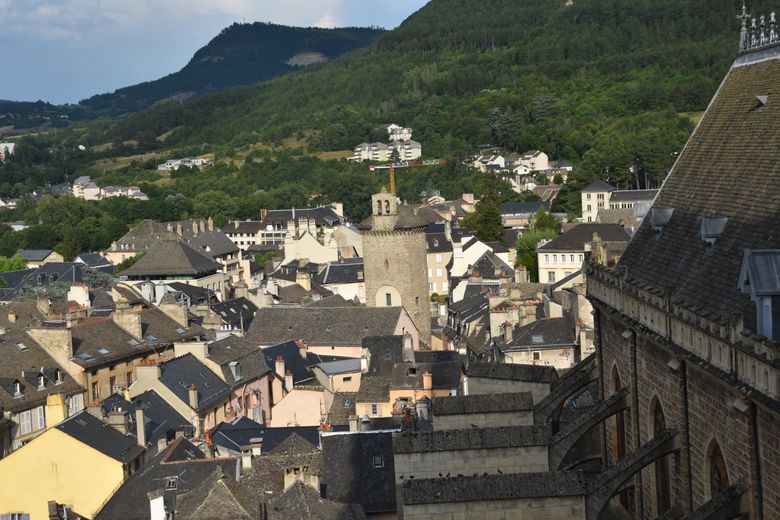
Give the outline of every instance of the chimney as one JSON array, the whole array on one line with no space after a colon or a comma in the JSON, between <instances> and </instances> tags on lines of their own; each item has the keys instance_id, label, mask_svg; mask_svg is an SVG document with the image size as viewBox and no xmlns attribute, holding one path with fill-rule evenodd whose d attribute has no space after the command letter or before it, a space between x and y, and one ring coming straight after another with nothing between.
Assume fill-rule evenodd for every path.
<instances>
[{"instance_id":1,"label":"chimney","mask_svg":"<svg viewBox=\"0 0 780 520\"><path fill-rule=\"evenodd\" d=\"M299 269L296 273L296 283L303 287L307 291L311 291L311 279L310 275L307 271L303 269Z\"/></svg>"},{"instance_id":2,"label":"chimney","mask_svg":"<svg viewBox=\"0 0 780 520\"><path fill-rule=\"evenodd\" d=\"M275 373L281 377L285 377L285 363L284 358L280 355L279 354L276 358L275 363Z\"/></svg>"},{"instance_id":3,"label":"chimney","mask_svg":"<svg viewBox=\"0 0 780 520\"><path fill-rule=\"evenodd\" d=\"M144 415L144 411L139 401L136 407L135 412L136 432L137 442L140 447L146 448L146 437Z\"/></svg>"},{"instance_id":4,"label":"chimney","mask_svg":"<svg viewBox=\"0 0 780 520\"><path fill-rule=\"evenodd\" d=\"M428 391L432 390L432 374L428 372L427 372L423 374L423 390Z\"/></svg>"},{"instance_id":5,"label":"chimney","mask_svg":"<svg viewBox=\"0 0 780 520\"><path fill-rule=\"evenodd\" d=\"M177 222L176 225L176 234L181 237L183 235L183 231L181 222Z\"/></svg>"},{"instance_id":6,"label":"chimney","mask_svg":"<svg viewBox=\"0 0 780 520\"><path fill-rule=\"evenodd\" d=\"M360 424L358 420L358 416L356 415L351 415L348 417L349 431L352 432L359 431L359 428Z\"/></svg>"},{"instance_id":7,"label":"chimney","mask_svg":"<svg viewBox=\"0 0 780 520\"><path fill-rule=\"evenodd\" d=\"M299 339L296 343L297 344L299 353L302 359L307 359L307 347L305 342L303 339Z\"/></svg>"},{"instance_id":8,"label":"chimney","mask_svg":"<svg viewBox=\"0 0 780 520\"><path fill-rule=\"evenodd\" d=\"M360 431L370 431L370 420L368 416L369 415L363 415L361 419Z\"/></svg>"},{"instance_id":9,"label":"chimney","mask_svg":"<svg viewBox=\"0 0 780 520\"><path fill-rule=\"evenodd\" d=\"M209 216L207 222L207 227L208 231L213 231L214 229L214 224L213 220L211 216Z\"/></svg>"},{"instance_id":10,"label":"chimney","mask_svg":"<svg viewBox=\"0 0 780 520\"><path fill-rule=\"evenodd\" d=\"M67 409L64 396L61 394L52 394L47 397L46 401L45 414L47 425L53 426L63 421L67 418Z\"/></svg>"},{"instance_id":11,"label":"chimney","mask_svg":"<svg viewBox=\"0 0 780 520\"><path fill-rule=\"evenodd\" d=\"M129 419L128 414L121 410L121 408L113 408L109 413L108 422L109 426L110 426L124 435L126 435L129 431Z\"/></svg>"},{"instance_id":12,"label":"chimney","mask_svg":"<svg viewBox=\"0 0 780 520\"><path fill-rule=\"evenodd\" d=\"M285 382L285 386L288 391L291 391L293 388L293 378L292 373L290 369L286 369L284 379Z\"/></svg>"},{"instance_id":13,"label":"chimney","mask_svg":"<svg viewBox=\"0 0 780 520\"><path fill-rule=\"evenodd\" d=\"M410 363L414 362L414 355L413 342L412 338L410 334L406 333L403 337L403 361Z\"/></svg>"},{"instance_id":14,"label":"chimney","mask_svg":"<svg viewBox=\"0 0 780 520\"><path fill-rule=\"evenodd\" d=\"M152 492L147 493L150 509L150 520L165 520L168 518L165 506L165 493L163 489L159 489Z\"/></svg>"},{"instance_id":15,"label":"chimney","mask_svg":"<svg viewBox=\"0 0 780 520\"><path fill-rule=\"evenodd\" d=\"M248 449L248 447L242 446L241 449L241 466L242 470L247 471L251 470L252 466L252 460L253 458L251 449Z\"/></svg>"},{"instance_id":16,"label":"chimney","mask_svg":"<svg viewBox=\"0 0 780 520\"><path fill-rule=\"evenodd\" d=\"M135 367L136 373L136 377L138 381L155 381L159 380L161 373L160 368L154 359L149 359L145 360L141 360L139 364Z\"/></svg>"},{"instance_id":17,"label":"chimney","mask_svg":"<svg viewBox=\"0 0 780 520\"><path fill-rule=\"evenodd\" d=\"M186 305L184 302L178 302L171 298L167 299L163 298L158 307L164 314L173 320L182 327L186 328L189 326L188 315Z\"/></svg>"},{"instance_id":18,"label":"chimney","mask_svg":"<svg viewBox=\"0 0 780 520\"><path fill-rule=\"evenodd\" d=\"M260 209L259 216L261 221L265 220L268 214L268 210L266 209Z\"/></svg>"},{"instance_id":19,"label":"chimney","mask_svg":"<svg viewBox=\"0 0 780 520\"><path fill-rule=\"evenodd\" d=\"M193 409L198 409L198 397L197 388L194 382L189 388L189 406Z\"/></svg>"},{"instance_id":20,"label":"chimney","mask_svg":"<svg viewBox=\"0 0 780 520\"><path fill-rule=\"evenodd\" d=\"M42 347L63 366L66 366L69 360L73 357L72 334L71 328L67 325L62 327L48 327L32 328L28 330L28 334Z\"/></svg>"},{"instance_id":21,"label":"chimney","mask_svg":"<svg viewBox=\"0 0 780 520\"><path fill-rule=\"evenodd\" d=\"M16 312L12 309L8 311L8 321L11 323L15 323L17 320L17 316Z\"/></svg>"},{"instance_id":22,"label":"chimney","mask_svg":"<svg viewBox=\"0 0 780 520\"><path fill-rule=\"evenodd\" d=\"M513 340L513 327L511 323L507 321L507 322L504 323L504 339L507 344Z\"/></svg>"},{"instance_id":23,"label":"chimney","mask_svg":"<svg viewBox=\"0 0 780 520\"><path fill-rule=\"evenodd\" d=\"M50 311L50 302L48 298L44 297L39 297L36 301L37 310L42 314L48 318Z\"/></svg>"},{"instance_id":24,"label":"chimney","mask_svg":"<svg viewBox=\"0 0 780 520\"><path fill-rule=\"evenodd\" d=\"M66 298L70 301L74 301L83 307L88 308L90 307L89 287L85 284L71 284Z\"/></svg>"},{"instance_id":25,"label":"chimney","mask_svg":"<svg viewBox=\"0 0 780 520\"><path fill-rule=\"evenodd\" d=\"M119 305L112 314L112 319L114 323L135 338L138 339L142 338L142 332L140 308L138 310L128 305Z\"/></svg>"}]
</instances>

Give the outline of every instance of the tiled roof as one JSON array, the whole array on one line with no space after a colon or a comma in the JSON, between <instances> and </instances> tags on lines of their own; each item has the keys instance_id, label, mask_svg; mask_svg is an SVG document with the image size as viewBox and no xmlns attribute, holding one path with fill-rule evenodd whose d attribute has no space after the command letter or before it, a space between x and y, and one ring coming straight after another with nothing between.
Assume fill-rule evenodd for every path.
<instances>
[{"instance_id":1,"label":"tiled roof","mask_svg":"<svg viewBox=\"0 0 780 520\"><path fill-rule=\"evenodd\" d=\"M611 192L616 191L616 188L606 182L602 180L596 180L585 188L581 190L582 193L595 192Z\"/></svg>"},{"instance_id":2,"label":"tiled roof","mask_svg":"<svg viewBox=\"0 0 780 520\"><path fill-rule=\"evenodd\" d=\"M271 371L264 352L252 342L238 336L231 335L227 337L208 344L208 359L219 365L222 371L224 380L231 386L243 384L264 376ZM232 365L236 362L240 368L236 370Z\"/></svg>"},{"instance_id":3,"label":"tiled roof","mask_svg":"<svg viewBox=\"0 0 780 520\"><path fill-rule=\"evenodd\" d=\"M133 252L140 251L145 251L158 241L165 240L172 240L177 238L175 233L168 231L167 226L158 222L147 219L140 222L119 239L116 242L117 248L112 247L112 250L122 250L122 246L127 246L126 250Z\"/></svg>"},{"instance_id":4,"label":"tiled roof","mask_svg":"<svg viewBox=\"0 0 780 520\"><path fill-rule=\"evenodd\" d=\"M42 250L20 249L16 253L26 260L31 261L42 261L52 253L53 253L53 250L47 249Z\"/></svg>"},{"instance_id":5,"label":"tiled roof","mask_svg":"<svg viewBox=\"0 0 780 520\"><path fill-rule=\"evenodd\" d=\"M182 240L169 240L165 241L159 241L150 246L145 255L133 265L121 273L124 276L134 277L155 276L174 276L178 275L195 276L205 274L219 270L221 266L202 251L195 248Z\"/></svg>"},{"instance_id":6,"label":"tiled roof","mask_svg":"<svg viewBox=\"0 0 780 520\"><path fill-rule=\"evenodd\" d=\"M255 510L259 501L254 497L254 493L237 483L235 479L235 474L225 472L221 467L217 467L213 472L201 481L199 485L190 491L177 497L174 516L178 518L186 518L190 520L252 520L257 517Z\"/></svg>"},{"instance_id":7,"label":"tiled roof","mask_svg":"<svg viewBox=\"0 0 780 520\"><path fill-rule=\"evenodd\" d=\"M538 248L538 251L544 252L549 251L569 251L584 252L585 244L592 241L594 234L597 234L602 241L609 242L628 242L631 237L624 229L616 224L583 223L575 226L573 228Z\"/></svg>"},{"instance_id":8,"label":"tiled roof","mask_svg":"<svg viewBox=\"0 0 780 520\"><path fill-rule=\"evenodd\" d=\"M211 309L214 313L218 314L222 321L230 325L235 329L248 330L254 318L256 312L258 308L250 301L243 297L241 297L212 305Z\"/></svg>"},{"instance_id":9,"label":"tiled roof","mask_svg":"<svg viewBox=\"0 0 780 520\"><path fill-rule=\"evenodd\" d=\"M539 209L544 207L543 202L539 200L540 201L522 202L509 202L501 204L501 212L504 216L511 215L529 215L534 213Z\"/></svg>"},{"instance_id":10,"label":"tiled roof","mask_svg":"<svg viewBox=\"0 0 780 520\"><path fill-rule=\"evenodd\" d=\"M645 190L620 190L612 192L610 196L610 203L644 201L652 201L657 194L659 190L655 189L649 189Z\"/></svg>"},{"instance_id":11,"label":"tiled roof","mask_svg":"<svg viewBox=\"0 0 780 520\"><path fill-rule=\"evenodd\" d=\"M348 425L348 421L349 417L356 414L356 407L355 405L357 394L356 392L338 392L334 394L330 409L328 413L327 419L330 424L337 426Z\"/></svg>"},{"instance_id":12,"label":"tiled roof","mask_svg":"<svg viewBox=\"0 0 780 520\"><path fill-rule=\"evenodd\" d=\"M238 253L239 249L224 233L218 230L214 230L196 235L187 240L191 245L200 249L213 259L231 253Z\"/></svg>"},{"instance_id":13,"label":"tiled roof","mask_svg":"<svg viewBox=\"0 0 780 520\"><path fill-rule=\"evenodd\" d=\"M123 434L85 411L83 411L54 426L59 430L86 445L124 464L134 460L146 450L138 445L135 438Z\"/></svg>"},{"instance_id":14,"label":"tiled roof","mask_svg":"<svg viewBox=\"0 0 780 520\"><path fill-rule=\"evenodd\" d=\"M365 281L364 276L364 267L362 262L338 263L340 262L329 262L313 276L313 281L320 285L333 284L339 284L360 283Z\"/></svg>"},{"instance_id":15,"label":"tiled roof","mask_svg":"<svg viewBox=\"0 0 780 520\"><path fill-rule=\"evenodd\" d=\"M131 399L133 401L127 401L120 394L113 394L100 403L104 417L108 417L108 415L113 408L117 408L129 413L129 433L137 437L137 425L135 419L135 412L139 405L144 410L144 428L147 446L153 445L161 438L171 437L177 432L194 433L194 429L189 419L185 418L153 390L149 390Z\"/></svg>"},{"instance_id":16,"label":"tiled roof","mask_svg":"<svg viewBox=\"0 0 780 520\"><path fill-rule=\"evenodd\" d=\"M357 504L343 504L321 498L319 492L302 481L298 481L289 488L279 497L268 504L266 519L271 520L295 520L299 519L322 520L338 519L343 520L358 520L367 518L361 506Z\"/></svg>"},{"instance_id":17,"label":"tiled roof","mask_svg":"<svg viewBox=\"0 0 780 520\"><path fill-rule=\"evenodd\" d=\"M261 350L270 369L275 371L275 363L278 356L281 356L285 362L285 370L290 370L292 374L294 385L312 380L314 376L310 368L322 362L341 360L346 358L334 356L322 356L308 351L305 358L301 356L299 346L293 341L287 341Z\"/></svg>"},{"instance_id":18,"label":"tiled roof","mask_svg":"<svg viewBox=\"0 0 780 520\"><path fill-rule=\"evenodd\" d=\"M305 451L312 451L319 443L319 432L318 427L291 427L269 428L245 417L239 417L230 422L222 422L210 431L211 437L216 445L221 446L232 451L240 451L242 447L259 441L262 445L262 452L267 453L273 451L284 443L293 435L298 436L306 441L309 448Z\"/></svg>"},{"instance_id":19,"label":"tiled roof","mask_svg":"<svg viewBox=\"0 0 780 520\"><path fill-rule=\"evenodd\" d=\"M548 366L479 362L471 362L466 371L467 377L498 379L531 382L548 383L552 383L558 379L557 373L553 367Z\"/></svg>"},{"instance_id":20,"label":"tiled roof","mask_svg":"<svg viewBox=\"0 0 780 520\"><path fill-rule=\"evenodd\" d=\"M161 364L160 365L160 382L165 386L184 403L189 407L189 387L194 384L197 390L198 402L197 410L205 410L230 394L230 387L208 368L206 367L191 354L187 354Z\"/></svg>"},{"instance_id":21,"label":"tiled roof","mask_svg":"<svg viewBox=\"0 0 780 520\"><path fill-rule=\"evenodd\" d=\"M780 102L780 47L775 46L754 54L748 53L737 58L667 179L654 204L653 208L674 210L660 234L653 229L650 217L645 220L621 258L620 265L628 268L629 280L648 284L659 289L672 288L674 299L720 318L727 318L736 312L743 315L746 328L756 331L756 308L750 297L739 290L737 282L745 249L767 250L780 248L777 218L780 201ZM711 248L706 247L701 237L702 220L706 217L727 217L726 226ZM767 95L769 102L762 105L756 98Z\"/></svg>"},{"instance_id":22,"label":"tiled roof","mask_svg":"<svg viewBox=\"0 0 780 520\"><path fill-rule=\"evenodd\" d=\"M574 325L569 318L564 317L560 318L544 318L520 327L516 327L514 331L513 339L502 347L504 351L521 350L526 350L529 348L545 348L567 346L573 347L576 342L574 331Z\"/></svg>"},{"instance_id":23,"label":"tiled roof","mask_svg":"<svg viewBox=\"0 0 780 520\"><path fill-rule=\"evenodd\" d=\"M392 335L403 311L402 307L310 307L290 308L276 307L259 309L248 333L248 338L265 345L278 343L293 339L303 339L308 345L360 345L364 337L378 335Z\"/></svg>"}]
</instances>

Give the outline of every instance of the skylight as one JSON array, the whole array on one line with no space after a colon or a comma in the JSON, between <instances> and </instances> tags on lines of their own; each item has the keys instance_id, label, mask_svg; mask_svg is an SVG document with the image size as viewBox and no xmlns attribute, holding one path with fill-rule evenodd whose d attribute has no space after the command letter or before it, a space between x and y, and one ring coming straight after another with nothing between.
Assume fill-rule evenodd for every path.
<instances>
[{"instance_id":1,"label":"skylight","mask_svg":"<svg viewBox=\"0 0 780 520\"><path fill-rule=\"evenodd\" d=\"M100 348L96 351L102 355L109 355L110 353L111 352L107 349L103 347Z\"/></svg>"},{"instance_id":2,"label":"skylight","mask_svg":"<svg viewBox=\"0 0 780 520\"><path fill-rule=\"evenodd\" d=\"M20 351L27 351L28 349L28 348L25 344L20 342L21 343L17 343L17 347L18 347Z\"/></svg>"},{"instance_id":3,"label":"skylight","mask_svg":"<svg viewBox=\"0 0 780 520\"><path fill-rule=\"evenodd\" d=\"M77 357L85 361L92 360L93 358L94 357L89 354L84 352L77 354Z\"/></svg>"},{"instance_id":4,"label":"skylight","mask_svg":"<svg viewBox=\"0 0 780 520\"><path fill-rule=\"evenodd\" d=\"M533 335L532 338L532 343L535 344L539 344L544 343L544 339L543 335Z\"/></svg>"},{"instance_id":5,"label":"skylight","mask_svg":"<svg viewBox=\"0 0 780 520\"><path fill-rule=\"evenodd\" d=\"M145 340L149 342L156 342L158 338L152 335L148 335L144 337Z\"/></svg>"}]
</instances>

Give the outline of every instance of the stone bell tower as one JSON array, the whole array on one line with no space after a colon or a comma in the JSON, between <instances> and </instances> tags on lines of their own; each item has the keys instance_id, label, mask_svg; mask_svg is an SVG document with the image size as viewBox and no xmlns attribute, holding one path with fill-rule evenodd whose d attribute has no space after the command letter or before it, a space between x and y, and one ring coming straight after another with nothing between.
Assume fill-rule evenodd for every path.
<instances>
[{"instance_id":1,"label":"stone bell tower","mask_svg":"<svg viewBox=\"0 0 780 520\"><path fill-rule=\"evenodd\" d=\"M431 330L431 316L428 292L427 259L425 232L427 222L399 205L396 195L386 192L383 187L383 191L372 196L372 215L359 225L363 238L364 260L364 270L366 289L366 302L369 307L403 306L409 314L420 333L420 340L429 345Z\"/></svg>"}]
</instances>

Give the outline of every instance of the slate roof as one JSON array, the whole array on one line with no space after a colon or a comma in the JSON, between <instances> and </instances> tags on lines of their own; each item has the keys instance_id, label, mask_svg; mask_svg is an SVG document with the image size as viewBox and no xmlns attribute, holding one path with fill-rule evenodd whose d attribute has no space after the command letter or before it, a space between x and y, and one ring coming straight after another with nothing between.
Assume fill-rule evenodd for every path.
<instances>
[{"instance_id":1,"label":"slate roof","mask_svg":"<svg viewBox=\"0 0 780 520\"><path fill-rule=\"evenodd\" d=\"M466 371L466 375L470 377L508 380L543 383L552 383L558 379L557 371L551 366L497 363L483 362L471 362Z\"/></svg>"},{"instance_id":2,"label":"slate roof","mask_svg":"<svg viewBox=\"0 0 780 520\"><path fill-rule=\"evenodd\" d=\"M221 467L217 467L192 490L178 497L176 501L174 517L192 520L252 520L256 517L255 510L258 501L252 492L236 482L235 475L224 471Z\"/></svg>"},{"instance_id":3,"label":"slate roof","mask_svg":"<svg viewBox=\"0 0 780 520\"><path fill-rule=\"evenodd\" d=\"M432 388L436 390L458 389L460 385L462 370L462 364L460 360L455 361L450 361L434 363L396 363L393 368L389 383L389 390L402 389L423 389L423 375L427 373L432 374Z\"/></svg>"},{"instance_id":4,"label":"slate roof","mask_svg":"<svg viewBox=\"0 0 780 520\"><path fill-rule=\"evenodd\" d=\"M261 344L275 344L292 339L302 339L309 345L353 346L360 345L364 337L376 335L392 335L403 311L401 307L310 307L292 308L276 307L259 309L248 333L248 338Z\"/></svg>"},{"instance_id":5,"label":"slate roof","mask_svg":"<svg viewBox=\"0 0 780 520\"><path fill-rule=\"evenodd\" d=\"M196 384L198 399L198 411L205 410L230 394L230 387L208 368L201 363L191 354L187 354L160 364L160 382L178 397L184 403L189 407L189 389L191 385Z\"/></svg>"},{"instance_id":6,"label":"slate roof","mask_svg":"<svg viewBox=\"0 0 780 520\"><path fill-rule=\"evenodd\" d=\"M108 259L98 253L81 253L73 262L80 262L91 268L112 266Z\"/></svg>"},{"instance_id":7,"label":"slate roof","mask_svg":"<svg viewBox=\"0 0 780 520\"><path fill-rule=\"evenodd\" d=\"M25 302L2 307L0 314L0 325L5 331L0 338L0 407L9 412L16 413L44 404L48 395L58 393L70 396L84 391L80 384L69 375L48 353L26 334L25 329L35 323L34 318L38 315L34 303ZM13 386L14 381L20 381L22 393L21 397L14 397ZM38 390L38 376L42 367L45 380L45 389ZM17 316L15 324L8 321L8 311L13 309ZM56 384L56 372L59 368L63 383Z\"/></svg>"},{"instance_id":8,"label":"slate roof","mask_svg":"<svg viewBox=\"0 0 780 520\"><path fill-rule=\"evenodd\" d=\"M644 190L618 190L611 193L609 203L645 201L652 201L657 194L659 190L655 189L648 189Z\"/></svg>"},{"instance_id":9,"label":"slate roof","mask_svg":"<svg viewBox=\"0 0 780 520\"><path fill-rule=\"evenodd\" d=\"M112 520L118 518L130 520L150 520L150 511L147 493L164 489L164 500L168 510L172 510L175 497L195 488L219 467L227 474L235 476L240 466L240 460L236 458L208 459L203 452L181 436L158 454L141 469L133 474L124 482L96 516L96 520ZM176 489L166 489L166 479L176 477Z\"/></svg>"},{"instance_id":10,"label":"slate roof","mask_svg":"<svg viewBox=\"0 0 780 520\"><path fill-rule=\"evenodd\" d=\"M172 289L172 290L186 294L190 299L192 304L204 303L215 297L213 293L210 290L181 282L170 282L165 284Z\"/></svg>"},{"instance_id":11,"label":"slate roof","mask_svg":"<svg viewBox=\"0 0 780 520\"><path fill-rule=\"evenodd\" d=\"M322 438L322 454L323 468L320 482L325 485L324 498L343 503L356 503L361 505L367 514L396 511L395 476L392 434L383 432L351 432L336 434L324 434ZM374 463L374 457L381 457L382 465L378 468Z\"/></svg>"},{"instance_id":12,"label":"slate roof","mask_svg":"<svg viewBox=\"0 0 780 520\"><path fill-rule=\"evenodd\" d=\"M362 258L360 262L351 262L347 263L333 262L329 262L312 277L312 281L320 285L335 284L361 283L365 281Z\"/></svg>"},{"instance_id":13,"label":"slate roof","mask_svg":"<svg viewBox=\"0 0 780 520\"><path fill-rule=\"evenodd\" d=\"M85 411L83 411L54 426L55 428L84 444L123 464L129 463L142 454L145 450L137 444L135 438L123 434Z\"/></svg>"},{"instance_id":14,"label":"slate roof","mask_svg":"<svg viewBox=\"0 0 780 520\"><path fill-rule=\"evenodd\" d=\"M529 215L534 213L539 209L544 207L543 202L540 200L537 201L523 202L509 202L501 204L501 212L504 216L511 215Z\"/></svg>"},{"instance_id":15,"label":"slate roof","mask_svg":"<svg viewBox=\"0 0 780 520\"><path fill-rule=\"evenodd\" d=\"M213 259L232 253L237 254L240 248L226 236L222 231L214 230L215 231L204 232L192 237L187 240L192 246L199 248L207 255Z\"/></svg>"},{"instance_id":16,"label":"slate roof","mask_svg":"<svg viewBox=\"0 0 780 520\"><path fill-rule=\"evenodd\" d=\"M420 479L407 480L400 489L403 503L409 505L461 502L511 500L515 499L562 496L586 496L586 484L581 474L577 472L544 472L542 473L530 473L487 475L480 475L420 480Z\"/></svg>"},{"instance_id":17,"label":"slate roof","mask_svg":"<svg viewBox=\"0 0 780 520\"><path fill-rule=\"evenodd\" d=\"M488 312L489 302L487 298L482 294L478 293L463 299L450 305L449 310L452 313L457 314L460 320L464 322L469 322Z\"/></svg>"},{"instance_id":18,"label":"slate roof","mask_svg":"<svg viewBox=\"0 0 780 520\"><path fill-rule=\"evenodd\" d=\"M0 277L5 278L7 287L4 291L3 300L9 301L16 297L24 294L33 288L50 286L55 283L82 283L83 264L67 262L50 262L36 268L4 273L0 273Z\"/></svg>"},{"instance_id":19,"label":"slate roof","mask_svg":"<svg viewBox=\"0 0 780 520\"><path fill-rule=\"evenodd\" d=\"M244 338L229 334L226 338L208 343L208 359L219 365L222 371L224 380L231 386L242 384L264 376L272 371L263 351L253 343ZM240 373L235 373L231 363L238 363L240 367Z\"/></svg>"},{"instance_id":20,"label":"slate roof","mask_svg":"<svg viewBox=\"0 0 780 520\"><path fill-rule=\"evenodd\" d=\"M334 394L330 409L328 413L327 419L329 423L335 426L348 425L348 420L350 416L356 415L356 406L355 406L357 394L356 392L338 392Z\"/></svg>"},{"instance_id":21,"label":"slate roof","mask_svg":"<svg viewBox=\"0 0 780 520\"><path fill-rule=\"evenodd\" d=\"M266 223L259 221L246 220L244 221L231 221L221 229L222 232L228 234L255 234L266 229ZM286 226L284 230L286 231Z\"/></svg>"},{"instance_id":22,"label":"slate roof","mask_svg":"<svg viewBox=\"0 0 780 520\"><path fill-rule=\"evenodd\" d=\"M296 435L305 440L311 448L305 451L314 450L319 444L319 427L290 427L268 428L248 418L241 416L229 422L222 422L211 430L211 437L214 443L232 451L240 451L241 447L256 442L262 442L262 453L268 453L279 447L292 435Z\"/></svg>"},{"instance_id":23,"label":"slate roof","mask_svg":"<svg viewBox=\"0 0 780 520\"><path fill-rule=\"evenodd\" d=\"M551 431L550 426L523 425L525 426L510 426L414 432L407 431L393 437L393 453L410 453L493 449L515 447L538 446L546 446L550 443Z\"/></svg>"},{"instance_id":24,"label":"slate roof","mask_svg":"<svg viewBox=\"0 0 780 520\"><path fill-rule=\"evenodd\" d=\"M331 228L341 223L341 219L331 206L323 206L315 208L297 208L291 209L269 210L266 216L261 222L263 230L268 225L282 225L286 230L287 221L294 218L297 225L297 220L301 218L314 218L317 227L327 227Z\"/></svg>"},{"instance_id":25,"label":"slate roof","mask_svg":"<svg viewBox=\"0 0 780 520\"><path fill-rule=\"evenodd\" d=\"M144 410L144 429L147 446L153 446L160 438L172 438L176 432L194 433L194 429L190 420L181 415L153 390L149 390L129 400L118 394L114 394L103 400L100 404L104 417L108 417L111 410L116 408L129 413L129 432L137 438L137 426L135 412L139 405Z\"/></svg>"},{"instance_id":26,"label":"slate roof","mask_svg":"<svg viewBox=\"0 0 780 520\"><path fill-rule=\"evenodd\" d=\"M445 397L433 397L431 411L434 416L485 413L490 413L534 410L533 396L529 391L520 393L489 394L471 395L465 395Z\"/></svg>"},{"instance_id":27,"label":"slate roof","mask_svg":"<svg viewBox=\"0 0 780 520\"><path fill-rule=\"evenodd\" d=\"M211 305L211 310L221 318L223 322L229 325L234 329L248 330L258 309L253 303L244 297L240 297Z\"/></svg>"},{"instance_id":28,"label":"slate roof","mask_svg":"<svg viewBox=\"0 0 780 520\"><path fill-rule=\"evenodd\" d=\"M325 297L320 300L315 301L307 305L307 307L356 307L361 306L353 300L347 300L342 296L338 294L333 294L335 295Z\"/></svg>"},{"instance_id":29,"label":"slate roof","mask_svg":"<svg viewBox=\"0 0 780 520\"><path fill-rule=\"evenodd\" d=\"M367 518L361 506L357 504L344 504L331 501L320 497L319 492L300 480L294 484L279 497L269 503L267 509L267 520L296 520L300 519L323 520L339 519L344 520L358 520Z\"/></svg>"},{"instance_id":30,"label":"slate roof","mask_svg":"<svg viewBox=\"0 0 780 520\"><path fill-rule=\"evenodd\" d=\"M26 260L29 261L42 261L54 251L50 249L39 250L25 249L19 249L16 253Z\"/></svg>"},{"instance_id":31,"label":"slate roof","mask_svg":"<svg viewBox=\"0 0 780 520\"><path fill-rule=\"evenodd\" d=\"M431 233L426 233L427 253L444 253L453 251L452 241L451 243L443 232L437 233Z\"/></svg>"},{"instance_id":32,"label":"slate roof","mask_svg":"<svg viewBox=\"0 0 780 520\"><path fill-rule=\"evenodd\" d=\"M487 251L476 261L475 261L471 268L471 273L478 273L484 279L488 279L511 278L515 271L505 262L493 252ZM506 250L502 245L502 249Z\"/></svg>"},{"instance_id":33,"label":"slate roof","mask_svg":"<svg viewBox=\"0 0 780 520\"><path fill-rule=\"evenodd\" d=\"M513 334L513 339L502 347L504 351L535 349L569 347L573 347L576 343L573 323L568 317L560 318L544 318L520 327L516 327Z\"/></svg>"},{"instance_id":34,"label":"slate roof","mask_svg":"<svg viewBox=\"0 0 780 520\"><path fill-rule=\"evenodd\" d=\"M780 249L777 218L780 199L780 106L780 47L775 46L756 53L747 53L737 58L668 177L653 206L658 209L673 209L673 214L659 235L653 228L650 218L645 219L618 263L628 268L629 281L661 289L668 287L673 289L673 299L698 309L697 314L711 313L710 318L727 318L733 313L740 313L744 318L746 328L756 331L756 308L748 295L741 292L737 284L744 252L748 249L765 250ZM706 248L700 236L702 217L728 217L725 227L711 248ZM767 95L769 101L761 107L757 100L758 95Z\"/></svg>"},{"instance_id":35,"label":"slate roof","mask_svg":"<svg viewBox=\"0 0 780 520\"><path fill-rule=\"evenodd\" d=\"M165 276L195 276L208 274L218 270L222 267L202 251L196 249L183 240L169 240L165 241L158 241L151 245L144 256L133 265L121 273L123 276L134 277Z\"/></svg>"},{"instance_id":36,"label":"slate roof","mask_svg":"<svg viewBox=\"0 0 780 520\"><path fill-rule=\"evenodd\" d=\"M333 375L361 371L361 360L357 358L349 358L341 360L326 362L315 365L327 375Z\"/></svg>"},{"instance_id":37,"label":"slate roof","mask_svg":"<svg viewBox=\"0 0 780 520\"><path fill-rule=\"evenodd\" d=\"M569 251L584 252L585 244L593 241L593 234L598 234L601 240L607 242L628 242L631 237L624 229L616 224L583 223L575 226L573 228L538 248L539 252L551 251L555 252L560 251Z\"/></svg>"},{"instance_id":38,"label":"slate roof","mask_svg":"<svg viewBox=\"0 0 780 520\"><path fill-rule=\"evenodd\" d=\"M589 185L585 188L581 190L582 193L595 192L611 192L616 191L616 188L604 181L599 179L595 181Z\"/></svg>"},{"instance_id":39,"label":"slate roof","mask_svg":"<svg viewBox=\"0 0 780 520\"><path fill-rule=\"evenodd\" d=\"M308 381L314 378L310 368L322 362L342 360L347 358L332 356L321 356L311 352L307 352L305 360L300 354L299 348L295 341L287 341L261 350L270 369L275 371L275 361L278 356L282 356L285 361L285 370L291 370L294 385Z\"/></svg>"},{"instance_id":40,"label":"slate roof","mask_svg":"<svg viewBox=\"0 0 780 520\"><path fill-rule=\"evenodd\" d=\"M116 251L123 250L122 246L127 246L124 250L134 252L147 250L153 245L159 241L166 240L174 240L178 238L176 234L168 230L166 225L160 223L149 219L145 219L140 222L119 239L112 246L111 250Z\"/></svg>"}]
</instances>

